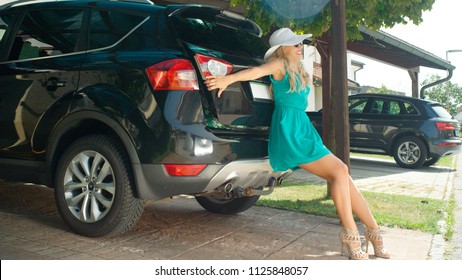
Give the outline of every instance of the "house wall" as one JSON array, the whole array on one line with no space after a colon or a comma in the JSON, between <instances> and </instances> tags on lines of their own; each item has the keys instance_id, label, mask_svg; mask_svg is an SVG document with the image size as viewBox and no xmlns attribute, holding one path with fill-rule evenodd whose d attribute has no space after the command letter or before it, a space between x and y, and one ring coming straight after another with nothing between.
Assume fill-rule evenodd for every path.
<instances>
[{"instance_id":1,"label":"house wall","mask_svg":"<svg viewBox=\"0 0 462 280\"><path fill-rule=\"evenodd\" d=\"M309 95L308 96L308 106L306 110L307 111L315 111L318 105L318 103L320 99L322 104L322 95L318 96L319 93L316 92L316 88L313 83L313 62L318 60L317 59L317 53L316 49L312 46L306 46L305 44L304 49L304 59L302 62L305 68L309 74L311 79L310 80L310 86L311 90Z\"/></svg>"},{"instance_id":2,"label":"house wall","mask_svg":"<svg viewBox=\"0 0 462 280\"><path fill-rule=\"evenodd\" d=\"M308 106L306 111L319 111L322 107L322 86L315 86L313 83L313 62L321 63L321 58L315 47L311 46L304 46L304 59L302 62L306 69L312 79L310 84L311 90L308 99ZM355 72L358 68L353 65L351 56L347 52L347 78L353 81L355 80ZM352 94L352 90L348 90L348 95Z\"/></svg>"}]
</instances>

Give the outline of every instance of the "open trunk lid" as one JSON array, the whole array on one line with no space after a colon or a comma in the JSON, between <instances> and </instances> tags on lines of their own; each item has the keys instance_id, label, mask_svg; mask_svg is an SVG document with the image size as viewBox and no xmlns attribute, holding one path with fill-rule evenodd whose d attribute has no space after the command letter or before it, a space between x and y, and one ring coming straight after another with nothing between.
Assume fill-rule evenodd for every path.
<instances>
[{"instance_id":1,"label":"open trunk lid","mask_svg":"<svg viewBox=\"0 0 462 280\"><path fill-rule=\"evenodd\" d=\"M237 14L219 10L213 7L195 6L169 6L167 10L173 26L187 52L193 59L197 68L203 106L208 127L232 133L242 132L267 133L269 129L273 107L272 97L269 93L269 80L265 78L253 81L241 82L230 85L218 99L215 91L209 92L203 83L207 75L211 75L209 68L213 68L221 74L228 74L261 64L267 47L261 38L261 29L253 22Z\"/></svg>"}]
</instances>

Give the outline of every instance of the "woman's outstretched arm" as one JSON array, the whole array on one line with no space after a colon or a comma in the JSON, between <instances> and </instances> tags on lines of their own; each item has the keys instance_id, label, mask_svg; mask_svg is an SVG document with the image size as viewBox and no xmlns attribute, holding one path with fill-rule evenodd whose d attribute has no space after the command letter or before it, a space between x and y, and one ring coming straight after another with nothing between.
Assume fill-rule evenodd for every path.
<instances>
[{"instance_id":1,"label":"woman's outstretched arm","mask_svg":"<svg viewBox=\"0 0 462 280\"><path fill-rule=\"evenodd\" d=\"M284 70L284 63L280 60L276 60L251 68L240 71L229 75L223 76L211 76L207 77L205 83L209 91L210 90L219 89L217 95L219 98L222 93L230 84L241 81L245 81L254 80L264 76L273 75L274 78L279 80L283 78L285 73Z\"/></svg>"}]
</instances>

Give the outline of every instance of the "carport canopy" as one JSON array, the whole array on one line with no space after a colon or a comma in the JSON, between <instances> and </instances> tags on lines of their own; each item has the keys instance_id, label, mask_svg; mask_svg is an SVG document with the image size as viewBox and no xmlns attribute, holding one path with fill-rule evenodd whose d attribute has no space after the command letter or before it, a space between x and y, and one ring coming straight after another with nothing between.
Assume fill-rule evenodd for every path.
<instances>
[{"instance_id":1,"label":"carport canopy","mask_svg":"<svg viewBox=\"0 0 462 280\"><path fill-rule=\"evenodd\" d=\"M423 98L425 89L432 86L450 79L455 68L451 63L433 54L380 30L375 31L363 26L359 26L359 30L363 38L362 40L350 41L347 44L347 50L373 59L397 67L407 70L410 76L412 83L412 97L419 97L419 86L418 75L420 67L425 67L448 71L447 77L428 85L424 85L420 92L420 97ZM241 14L246 10L239 6L234 7L230 5L230 0L196 0L195 3L200 4L216 6L226 10ZM149 0L157 4L163 5L174 4L189 4L190 0Z\"/></svg>"},{"instance_id":2,"label":"carport canopy","mask_svg":"<svg viewBox=\"0 0 462 280\"><path fill-rule=\"evenodd\" d=\"M414 69L421 66L443 70L454 70L455 68L451 63L428 52L380 30L377 31L371 30L363 26L359 26L359 30L363 36L363 40L357 41L348 41L348 50L400 67L406 69Z\"/></svg>"},{"instance_id":3,"label":"carport canopy","mask_svg":"<svg viewBox=\"0 0 462 280\"><path fill-rule=\"evenodd\" d=\"M423 86L420 93L420 97L423 98L425 89L432 86L450 79L455 68L451 63L431 53L380 30L371 30L363 26L359 26L359 30L364 39L360 40L347 42L347 49L352 52L407 70L411 78L413 84L412 89L412 97L419 97L418 90L418 77L419 67L425 67L448 71L448 77L431 84Z\"/></svg>"}]
</instances>

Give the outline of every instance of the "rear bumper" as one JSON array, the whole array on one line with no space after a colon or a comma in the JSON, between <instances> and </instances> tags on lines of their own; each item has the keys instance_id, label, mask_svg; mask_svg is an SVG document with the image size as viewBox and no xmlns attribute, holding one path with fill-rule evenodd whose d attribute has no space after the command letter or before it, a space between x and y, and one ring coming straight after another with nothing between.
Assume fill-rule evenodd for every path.
<instances>
[{"instance_id":1,"label":"rear bumper","mask_svg":"<svg viewBox=\"0 0 462 280\"><path fill-rule=\"evenodd\" d=\"M265 159L266 160L246 160L234 161L224 166L210 181L204 189L205 192L211 191L224 184L229 183L235 186L244 188L251 187L255 188L266 185L271 177L280 178L280 177L287 178L293 171L278 172L274 172L269 163L269 160Z\"/></svg>"},{"instance_id":2,"label":"rear bumper","mask_svg":"<svg viewBox=\"0 0 462 280\"><path fill-rule=\"evenodd\" d=\"M443 141L438 143L434 143L430 148L430 154L432 155L434 154L440 156L454 155L459 153L462 152L462 141L460 140L446 140L448 141Z\"/></svg>"},{"instance_id":3,"label":"rear bumper","mask_svg":"<svg viewBox=\"0 0 462 280\"><path fill-rule=\"evenodd\" d=\"M190 177L177 177L168 175L162 164L133 164L138 196L142 199L149 199L156 200L182 194L198 194L210 192L219 187L229 183L236 187L243 187L241 188L266 186L271 177L280 178L280 177L287 178L293 171L278 172L274 172L269 163L269 159L256 159L254 160L237 160L224 165L208 165L198 176Z\"/></svg>"}]
</instances>

